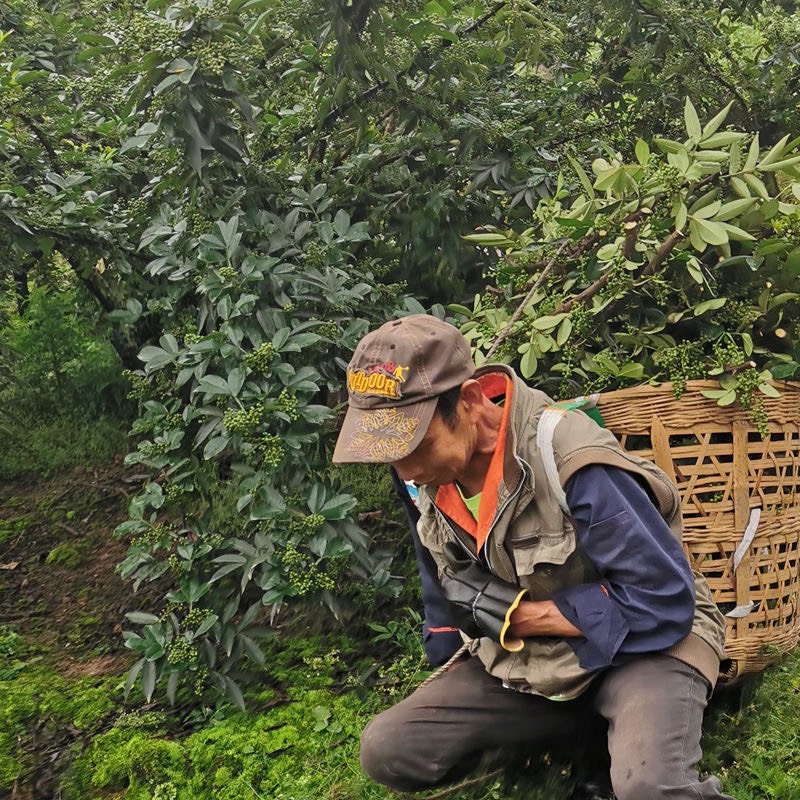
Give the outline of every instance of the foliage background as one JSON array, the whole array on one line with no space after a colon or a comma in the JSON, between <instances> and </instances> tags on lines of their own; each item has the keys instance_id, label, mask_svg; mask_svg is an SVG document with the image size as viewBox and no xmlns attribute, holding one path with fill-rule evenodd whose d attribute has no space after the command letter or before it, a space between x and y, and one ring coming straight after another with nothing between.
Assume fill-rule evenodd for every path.
<instances>
[{"instance_id":1,"label":"foliage background","mask_svg":"<svg viewBox=\"0 0 800 800\"><path fill-rule=\"evenodd\" d=\"M719 402L743 402L763 426L758 397L795 374L799 363L796 280L800 267L796 133L800 31L795 2L548 2L246 0L48 3L0 2L0 245L4 254L0 311L0 471L7 476L65 464L54 457L53 431L69 431L71 451L102 459L130 424L129 465L147 476L118 532L130 546L120 571L136 586L158 582L161 602L130 616L126 641L138 659L128 678L150 699L163 690L170 699L211 690L241 705L247 668L266 666L260 640L278 626L323 607L349 621L400 589L383 535L359 523L356 501L367 491L354 472L329 469L325 453L334 433L344 364L363 331L386 318L427 307L462 324L480 353L503 331L508 335L497 355L560 396L667 376L678 384L702 372L720 377Z\"/></svg>"}]
</instances>

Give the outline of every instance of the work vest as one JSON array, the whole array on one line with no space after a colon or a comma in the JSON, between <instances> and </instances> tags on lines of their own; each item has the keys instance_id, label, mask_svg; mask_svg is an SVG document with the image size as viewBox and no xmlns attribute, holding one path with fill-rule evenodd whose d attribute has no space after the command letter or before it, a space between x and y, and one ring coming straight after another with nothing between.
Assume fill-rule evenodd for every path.
<instances>
[{"instance_id":1,"label":"work vest","mask_svg":"<svg viewBox=\"0 0 800 800\"><path fill-rule=\"evenodd\" d=\"M549 479L537 443L538 424L545 410L553 405L549 396L524 384L509 367L493 365L480 368L474 377L500 372L513 381L504 453L503 476L497 490L496 512L479 558L495 576L527 589L531 600L546 600L562 588L599 581L600 575L578 544L575 529L564 503L563 486L577 470L594 463L625 469L641 481L679 542L683 536L678 490L655 464L623 450L611 432L603 428L582 411L566 410L546 439L553 449L547 453L551 471L554 458L559 482ZM597 673L582 669L567 637L526 637L522 651L511 653L486 636L470 641L470 651L482 661L488 672L512 688L558 700L571 699L585 690ZM691 664L714 685L724 653L724 621L701 574L694 572L696 604L691 634L664 653ZM478 558L473 537L435 506L436 488L424 486L420 492L419 537L435 559L440 574L446 563L442 550L448 541L457 540Z\"/></svg>"}]
</instances>

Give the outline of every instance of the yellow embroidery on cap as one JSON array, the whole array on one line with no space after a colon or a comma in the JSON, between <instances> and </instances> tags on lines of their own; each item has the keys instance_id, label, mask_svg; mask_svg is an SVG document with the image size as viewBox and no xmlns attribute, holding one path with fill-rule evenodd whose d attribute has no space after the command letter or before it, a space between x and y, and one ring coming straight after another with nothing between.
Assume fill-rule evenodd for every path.
<instances>
[{"instance_id":1,"label":"yellow embroidery on cap","mask_svg":"<svg viewBox=\"0 0 800 800\"><path fill-rule=\"evenodd\" d=\"M362 370L348 370L348 387L350 391L364 395L369 395L394 399L402 398L401 384L406 381L406 374L410 368L390 362L386 362L372 368L368 371Z\"/></svg>"},{"instance_id":2,"label":"yellow embroidery on cap","mask_svg":"<svg viewBox=\"0 0 800 800\"><path fill-rule=\"evenodd\" d=\"M396 460L404 456L408 451L419 422L419 418L407 416L404 411L393 408L376 410L359 418L356 424L356 430L349 443L349 450L365 457L377 460Z\"/></svg>"}]
</instances>

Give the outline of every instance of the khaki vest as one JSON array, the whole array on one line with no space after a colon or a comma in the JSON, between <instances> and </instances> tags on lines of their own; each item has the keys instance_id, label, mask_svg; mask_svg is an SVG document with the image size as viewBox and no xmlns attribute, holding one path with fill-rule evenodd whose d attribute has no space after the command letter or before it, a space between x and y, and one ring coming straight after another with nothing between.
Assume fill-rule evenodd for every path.
<instances>
[{"instance_id":1,"label":"khaki vest","mask_svg":"<svg viewBox=\"0 0 800 800\"><path fill-rule=\"evenodd\" d=\"M526 588L532 600L545 600L560 588L595 581L600 577L577 543L574 526L559 504L559 487L551 487L535 442L540 415L552 402L543 392L528 387L508 367L493 365L480 368L475 377L491 372L502 372L514 381L505 451L504 476L499 488L495 516L484 546L484 557L493 575ZM679 495L674 485L655 464L624 451L610 432L600 427L582 411L566 411L553 433L553 450L561 486L580 468L594 462L619 467L644 480L661 513L680 542L682 535ZM520 653L510 653L486 636L470 642L470 651L483 662L488 672L514 688L554 699L569 699L580 694L597 674L583 669L567 640L559 637L529 637ZM695 667L714 685L724 653L724 620L712 598L706 580L695 571L696 610L691 634L665 652ZM442 551L446 542L456 539L475 552L475 540L434 505L435 488L425 486L420 492L421 519L418 524L420 539L430 551L441 572L445 562Z\"/></svg>"}]
</instances>

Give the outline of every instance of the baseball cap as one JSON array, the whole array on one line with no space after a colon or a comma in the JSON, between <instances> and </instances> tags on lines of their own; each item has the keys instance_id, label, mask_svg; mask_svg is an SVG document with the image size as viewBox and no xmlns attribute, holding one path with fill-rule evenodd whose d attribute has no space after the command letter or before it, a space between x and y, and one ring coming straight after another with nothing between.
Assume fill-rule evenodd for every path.
<instances>
[{"instance_id":1,"label":"baseball cap","mask_svg":"<svg viewBox=\"0 0 800 800\"><path fill-rule=\"evenodd\" d=\"M336 445L332 461L339 463L354 462L389 463L402 459L415 449L425 434L436 409L438 396L471 378L475 370L467 341L457 328L435 317L424 315L413 315L390 321L365 336L358 344L347 369L347 382L349 405Z\"/></svg>"}]
</instances>

